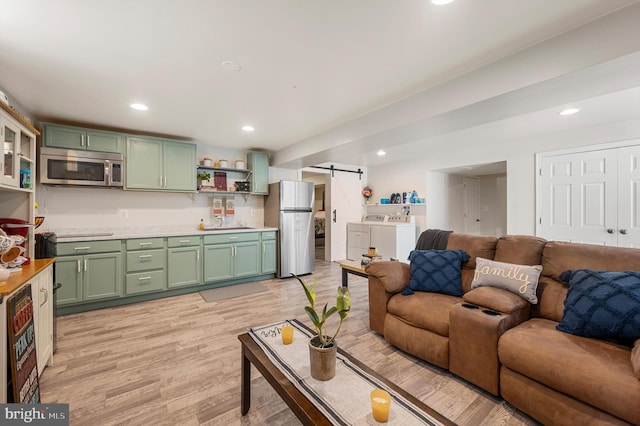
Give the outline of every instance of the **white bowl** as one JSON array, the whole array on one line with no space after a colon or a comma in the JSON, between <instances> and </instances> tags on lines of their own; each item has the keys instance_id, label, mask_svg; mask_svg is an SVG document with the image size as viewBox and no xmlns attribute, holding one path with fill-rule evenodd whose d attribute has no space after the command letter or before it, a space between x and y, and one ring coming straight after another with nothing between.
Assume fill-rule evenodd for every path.
<instances>
[{"instance_id":1,"label":"white bowl","mask_svg":"<svg viewBox=\"0 0 640 426\"><path fill-rule=\"evenodd\" d=\"M0 235L0 255L6 253L15 243L14 239L8 236L4 236Z\"/></svg>"}]
</instances>

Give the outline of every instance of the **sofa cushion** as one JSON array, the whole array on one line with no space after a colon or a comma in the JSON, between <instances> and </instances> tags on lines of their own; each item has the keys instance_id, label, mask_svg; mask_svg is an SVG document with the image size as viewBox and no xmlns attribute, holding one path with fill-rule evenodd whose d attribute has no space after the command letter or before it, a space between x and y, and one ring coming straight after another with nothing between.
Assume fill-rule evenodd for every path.
<instances>
[{"instance_id":1,"label":"sofa cushion","mask_svg":"<svg viewBox=\"0 0 640 426\"><path fill-rule=\"evenodd\" d=\"M498 346L499 359L503 366L550 388L633 423L640 424L640 382L633 373L630 360L630 348L602 340L575 336L556 330L556 322L535 317L507 331L501 336Z\"/></svg>"},{"instance_id":2,"label":"sofa cushion","mask_svg":"<svg viewBox=\"0 0 640 426\"><path fill-rule=\"evenodd\" d=\"M466 261L470 258L463 250L415 250L410 253L409 257L411 269L411 277L409 283L408 288L403 291L403 295L411 295L415 291L419 291L440 293L455 296L462 296L461 271L462 262Z\"/></svg>"},{"instance_id":3,"label":"sofa cushion","mask_svg":"<svg viewBox=\"0 0 640 426\"><path fill-rule=\"evenodd\" d=\"M640 339L638 339L637 341L636 339L634 346L632 350L631 359L632 367L635 374L638 379L640 379Z\"/></svg>"},{"instance_id":4,"label":"sofa cushion","mask_svg":"<svg viewBox=\"0 0 640 426\"><path fill-rule=\"evenodd\" d=\"M495 255L492 260L503 262L526 265L537 265L541 263L542 253L547 240L539 237L524 235L504 235L497 240Z\"/></svg>"},{"instance_id":5,"label":"sofa cushion","mask_svg":"<svg viewBox=\"0 0 640 426\"><path fill-rule=\"evenodd\" d=\"M586 269L567 271L561 274L561 279L570 284L564 304L564 312L562 320L558 325L558 330L572 334L587 337L595 337L632 341L640 338L640 272L628 271L620 272L595 271Z\"/></svg>"},{"instance_id":6,"label":"sofa cushion","mask_svg":"<svg viewBox=\"0 0 640 426\"><path fill-rule=\"evenodd\" d=\"M445 337L449 335L449 312L452 306L461 302L462 298L437 293L417 292L411 296L405 296L401 294L396 294L389 299L387 311L390 314L415 327L425 329Z\"/></svg>"},{"instance_id":7,"label":"sofa cushion","mask_svg":"<svg viewBox=\"0 0 640 426\"><path fill-rule=\"evenodd\" d=\"M464 294L463 298L466 302L507 314L525 309L527 313L529 312L530 304L522 298L509 291L493 287L479 287Z\"/></svg>"},{"instance_id":8,"label":"sofa cushion","mask_svg":"<svg viewBox=\"0 0 640 426\"><path fill-rule=\"evenodd\" d=\"M458 233L450 233L447 245L447 250L454 250L458 249L462 250L470 256L469 260L463 264L463 269L474 269L476 264L475 259L477 256L489 259L493 259L496 251L497 238L489 236L482 236Z\"/></svg>"},{"instance_id":9,"label":"sofa cushion","mask_svg":"<svg viewBox=\"0 0 640 426\"><path fill-rule=\"evenodd\" d=\"M537 304L538 300L536 294L538 279L542 270L542 265L529 266L495 261L478 257L476 260L476 266L474 278L471 284L472 289L483 286L495 287L507 290L519 296L533 304Z\"/></svg>"}]
</instances>

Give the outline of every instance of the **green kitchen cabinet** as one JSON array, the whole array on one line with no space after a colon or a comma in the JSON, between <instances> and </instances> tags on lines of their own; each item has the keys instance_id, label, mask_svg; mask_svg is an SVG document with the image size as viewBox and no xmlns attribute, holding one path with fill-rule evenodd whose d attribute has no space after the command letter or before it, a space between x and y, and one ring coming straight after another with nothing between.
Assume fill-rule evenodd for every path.
<instances>
[{"instance_id":1,"label":"green kitchen cabinet","mask_svg":"<svg viewBox=\"0 0 640 426\"><path fill-rule=\"evenodd\" d=\"M204 282L211 282L220 281L234 278L234 244L224 244L204 245Z\"/></svg>"},{"instance_id":2,"label":"green kitchen cabinet","mask_svg":"<svg viewBox=\"0 0 640 426\"><path fill-rule=\"evenodd\" d=\"M268 176L269 158L267 153L252 151L247 154L247 163L248 169L252 171L252 173L249 178L251 185L251 193L259 195L268 195L269 182L268 181Z\"/></svg>"},{"instance_id":3,"label":"green kitchen cabinet","mask_svg":"<svg viewBox=\"0 0 640 426\"><path fill-rule=\"evenodd\" d=\"M105 152L116 153L122 153L123 146L123 134L113 132L91 129L68 126L44 124L44 146L50 147L80 150Z\"/></svg>"},{"instance_id":4,"label":"green kitchen cabinet","mask_svg":"<svg viewBox=\"0 0 640 426\"><path fill-rule=\"evenodd\" d=\"M196 161L196 145L194 144L150 138L134 137L127 137L125 153L125 189L195 192L196 188L196 172L194 168Z\"/></svg>"},{"instance_id":5,"label":"green kitchen cabinet","mask_svg":"<svg viewBox=\"0 0 640 426\"><path fill-rule=\"evenodd\" d=\"M68 256L58 256L56 260L56 282L63 284L56 294L56 306L62 306L84 302L122 297L122 281L121 252L116 253L103 253Z\"/></svg>"},{"instance_id":6,"label":"green kitchen cabinet","mask_svg":"<svg viewBox=\"0 0 640 426\"><path fill-rule=\"evenodd\" d=\"M136 294L162 291L166 288L165 283L166 258L165 239L161 237L155 237L153 238L146 238L128 239L125 244L126 248L126 264L125 293L127 296Z\"/></svg>"},{"instance_id":7,"label":"green kitchen cabinet","mask_svg":"<svg viewBox=\"0 0 640 426\"><path fill-rule=\"evenodd\" d=\"M260 245L259 241L255 241L251 242L244 242L236 243L234 257L234 278L244 277L258 275L260 274Z\"/></svg>"},{"instance_id":8,"label":"green kitchen cabinet","mask_svg":"<svg viewBox=\"0 0 640 426\"><path fill-rule=\"evenodd\" d=\"M82 301L82 275L81 273L83 260L83 256L58 256L55 263L56 282L63 285L56 291L56 305L61 306L78 303Z\"/></svg>"},{"instance_id":9,"label":"green kitchen cabinet","mask_svg":"<svg viewBox=\"0 0 640 426\"><path fill-rule=\"evenodd\" d=\"M276 231L268 231L262 233L262 248L261 271L264 274L271 273L275 273L277 268L276 261Z\"/></svg>"},{"instance_id":10,"label":"green kitchen cabinet","mask_svg":"<svg viewBox=\"0 0 640 426\"><path fill-rule=\"evenodd\" d=\"M201 253L201 238L198 236L186 236L184 237L169 237L168 241L167 260L168 288L172 288L193 285L198 285L202 283L203 263Z\"/></svg>"},{"instance_id":11,"label":"green kitchen cabinet","mask_svg":"<svg viewBox=\"0 0 640 426\"><path fill-rule=\"evenodd\" d=\"M250 232L248 233L236 233L212 235L208 235L204 237L204 282L222 281L221 280L259 275L261 258L260 251L260 233L256 232Z\"/></svg>"},{"instance_id":12,"label":"green kitchen cabinet","mask_svg":"<svg viewBox=\"0 0 640 426\"><path fill-rule=\"evenodd\" d=\"M122 297L122 272L121 259L122 257L120 253L99 253L84 256L84 267L83 272L84 276L83 297L83 301L91 301Z\"/></svg>"}]
</instances>

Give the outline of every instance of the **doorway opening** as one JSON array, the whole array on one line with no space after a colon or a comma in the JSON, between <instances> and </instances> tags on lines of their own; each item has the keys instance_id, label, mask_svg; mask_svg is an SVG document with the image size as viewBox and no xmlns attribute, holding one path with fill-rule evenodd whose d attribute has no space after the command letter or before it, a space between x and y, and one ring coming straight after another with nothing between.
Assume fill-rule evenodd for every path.
<instances>
[{"instance_id":1,"label":"doorway opening","mask_svg":"<svg viewBox=\"0 0 640 426\"><path fill-rule=\"evenodd\" d=\"M429 227L434 228L448 229L457 232L480 235L489 235L499 237L505 234L507 229L507 184L506 161L494 163L479 164L433 171L428 173L428 184L427 205L432 207L427 210L427 220Z\"/></svg>"},{"instance_id":2,"label":"doorway opening","mask_svg":"<svg viewBox=\"0 0 640 426\"><path fill-rule=\"evenodd\" d=\"M326 209L327 205L326 194L328 173L317 173L302 171L302 181L312 182L314 185L314 204L313 208L314 220L315 261L320 261L330 259L330 254L327 253L329 247L326 243L327 239L327 214Z\"/></svg>"}]
</instances>

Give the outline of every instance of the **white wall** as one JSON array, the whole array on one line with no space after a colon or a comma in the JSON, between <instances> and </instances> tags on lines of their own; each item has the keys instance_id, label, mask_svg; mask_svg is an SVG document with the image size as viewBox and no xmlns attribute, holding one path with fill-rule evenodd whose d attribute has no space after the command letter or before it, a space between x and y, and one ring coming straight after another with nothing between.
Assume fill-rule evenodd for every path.
<instances>
[{"instance_id":1,"label":"white wall","mask_svg":"<svg viewBox=\"0 0 640 426\"><path fill-rule=\"evenodd\" d=\"M427 204L427 228L462 229L456 218L455 209L445 194L451 188L455 189L457 184L432 171L436 170L503 161L507 163L506 203L507 225L504 234L516 234L535 235L535 153L626 140L640 137L640 119L584 128L560 133L538 135L530 138L514 140L484 139L477 137L476 129L469 129L459 133L431 139L424 142L424 152L416 152L416 160L387 165L368 167L369 182L378 196L409 187L416 187L421 196L425 196Z\"/></svg>"}]
</instances>

